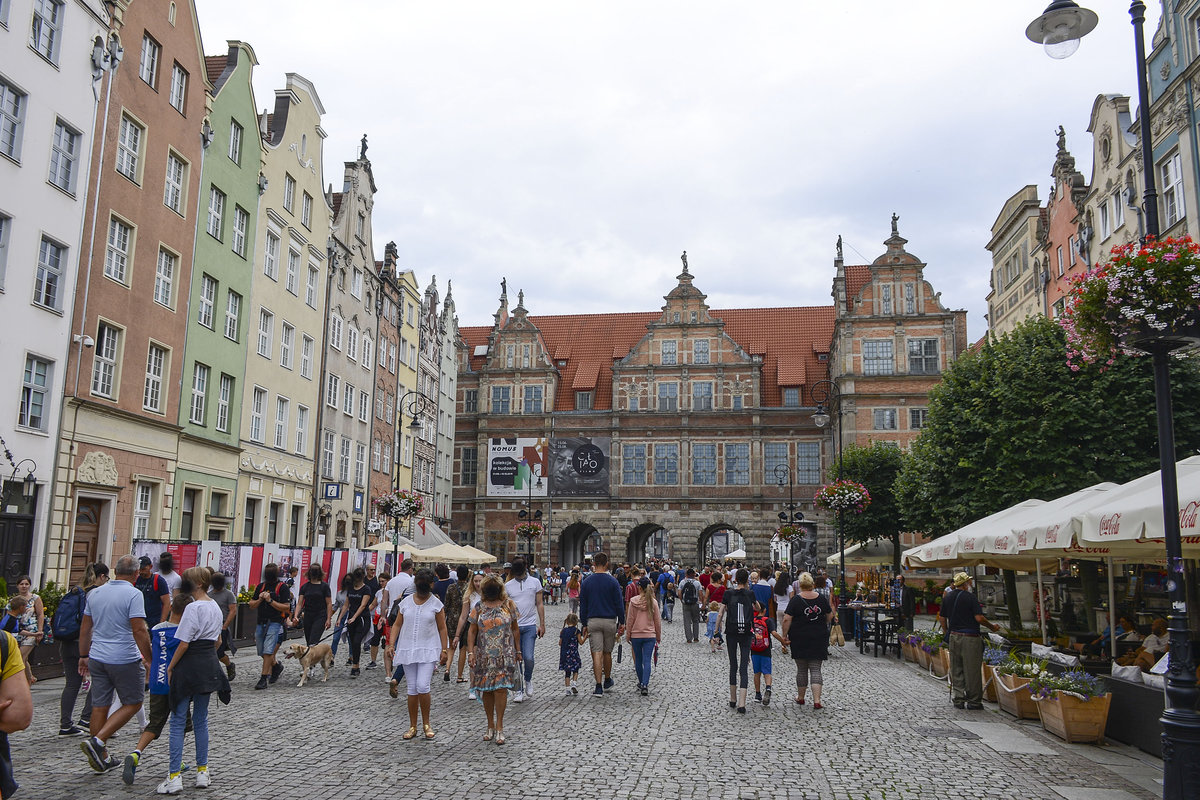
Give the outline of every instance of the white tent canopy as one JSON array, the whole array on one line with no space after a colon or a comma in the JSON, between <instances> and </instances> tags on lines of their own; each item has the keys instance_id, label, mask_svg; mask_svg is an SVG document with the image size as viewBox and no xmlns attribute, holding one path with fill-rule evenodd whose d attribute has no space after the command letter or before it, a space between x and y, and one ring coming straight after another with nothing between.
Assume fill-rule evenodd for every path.
<instances>
[{"instance_id":1,"label":"white tent canopy","mask_svg":"<svg viewBox=\"0 0 1200 800\"><path fill-rule=\"evenodd\" d=\"M738 560L746 558L746 553L744 549L738 548L722 556L724 560Z\"/></svg>"},{"instance_id":2,"label":"white tent canopy","mask_svg":"<svg viewBox=\"0 0 1200 800\"><path fill-rule=\"evenodd\" d=\"M495 561L490 555L479 553L452 543L447 543L431 548L418 551L413 554L413 559L419 563L424 562L441 562L449 565L466 564L477 564L486 563L489 559Z\"/></svg>"},{"instance_id":3,"label":"white tent canopy","mask_svg":"<svg viewBox=\"0 0 1200 800\"><path fill-rule=\"evenodd\" d=\"M879 539L864 543L857 543L845 549L845 557L847 566L885 566L893 564L893 544L891 540L885 539ZM839 566L841 562L841 552L839 551L829 556L826 562L828 566Z\"/></svg>"}]
</instances>

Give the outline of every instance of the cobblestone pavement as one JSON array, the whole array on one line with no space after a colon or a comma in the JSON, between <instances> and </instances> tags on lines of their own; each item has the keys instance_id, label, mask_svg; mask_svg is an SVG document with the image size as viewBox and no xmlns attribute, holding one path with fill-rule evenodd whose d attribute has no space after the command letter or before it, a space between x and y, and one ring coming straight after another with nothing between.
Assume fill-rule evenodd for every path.
<instances>
[{"instance_id":1,"label":"cobblestone pavement","mask_svg":"<svg viewBox=\"0 0 1200 800\"><path fill-rule=\"evenodd\" d=\"M408 724L404 701L388 698L381 669L351 680L343 653L328 684L315 680L297 689L298 667L290 660L280 682L265 691L251 691L259 667L252 648L241 650L232 705L212 704L211 789L194 790L192 773L186 773L184 794L221 798L373 798L386 797L488 800L492 798L836 798L840 800L894 800L898 798L1151 798L1159 796L1161 763L1125 746L1068 745L1044 733L1036 723L1018 723L992 707L973 712L952 709L945 684L893 658L863 656L851 647L835 651L825 670L825 709L793 704L795 664L775 651L777 690L769 707L752 704L744 717L727 708L727 660L724 653L710 654L706 643L685 645L681 622L664 626L664 640L648 698L638 697L628 646L623 664L613 666L617 686L604 698L591 698L586 674L578 697L563 697L556 638L566 608L547 606L547 637L536 646L535 698L508 708L504 747L481 740L487 724L480 705L466 698L465 684L445 683L436 675L433 692L434 741L399 739ZM124 786L119 771L94 775L79 748L80 738L57 737L59 678L35 685L35 718L30 730L11 736L21 799L42 800L150 797L167 770L167 734L149 747L134 787ZM131 724L109 745L119 759L137 742ZM184 761L195 760L190 736Z\"/></svg>"}]
</instances>

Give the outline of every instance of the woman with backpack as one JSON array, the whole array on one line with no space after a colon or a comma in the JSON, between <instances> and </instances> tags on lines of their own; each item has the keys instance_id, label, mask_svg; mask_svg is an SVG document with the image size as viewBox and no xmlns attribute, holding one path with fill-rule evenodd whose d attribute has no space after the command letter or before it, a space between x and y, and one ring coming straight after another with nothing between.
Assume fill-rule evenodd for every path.
<instances>
[{"instance_id":1,"label":"woman with backpack","mask_svg":"<svg viewBox=\"0 0 1200 800\"><path fill-rule=\"evenodd\" d=\"M59 736L81 736L88 732L92 711L92 698L89 684L78 725L73 722L74 710L83 681L78 669L79 653L78 642L81 623L87 593L109 581L109 568L104 564L98 562L87 566L82 584L76 587L61 598L52 620L52 630L59 645L63 663L65 684L60 699L60 725Z\"/></svg>"},{"instance_id":2,"label":"woman with backpack","mask_svg":"<svg viewBox=\"0 0 1200 800\"><path fill-rule=\"evenodd\" d=\"M729 660L730 708L736 708L738 713L745 714L749 677L749 666L752 640L755 596L749 588L749 571L741 567L734 575L734 588L725 590L722 595L723 605L718 617L718 629L724 619Z\"/></svg>"},{"instance_id":3,"label":"woman with backpack","mask_svg":"<svg viewBox=\"0 0 1200 800\"><path fill-rule=\"evenodd\" d=\"M828 658L829 625L834 613L828 599L815 590L815 581L810 573L802 572L797 580L799 592L793 596L787 607L784 618L784 644L791 647L791 654L797 665L797 695L795 702L800 705L804 704L807 687L812 684L813 704L814 709L822 709L821 697L823 685L821 663Z\"/></svg>"}]
</instances>

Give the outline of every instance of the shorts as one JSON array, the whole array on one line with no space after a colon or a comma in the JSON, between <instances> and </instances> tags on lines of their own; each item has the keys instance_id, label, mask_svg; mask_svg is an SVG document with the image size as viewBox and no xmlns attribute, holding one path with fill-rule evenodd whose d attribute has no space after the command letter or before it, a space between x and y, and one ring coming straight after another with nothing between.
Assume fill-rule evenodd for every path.
<instances>
[{"instance_id":1,"label":"shorts","mask_svg":"<svg viewBox=\"0 0 1200 800\"><path fill-rule=\"evenodd\" d=\"M233 646L232 639L232 632L227 628L221 631L221 636L217 647L216 654L219 660L227 654L232 655L236 653L237 648Z\"/></svg>"},{"instance_id":2,"label":"shorts","mask_svg":"<svg viewBox=\"0 0 1200 800\"><path fill-rule=\"evenodd\" d=\"M283 626L277 622L257 624L255 631L256 653L260 656L272 655L282 639L283 633Z\"/></svg>"},{"instance_id":3,"label":"shorts","mask_svg":"<svg viewBox=\"0 0 1200 800\"><path fill-rule=\"evenodd\" d=\"M588 622L589 639L591 652L598 652L611 653L615 645L616 635L618 624L616 618L590 618Z\"/></svg>"},{"instance_id":4,"label":"shorts","mask_svg":"<svg viewBox=\"0 0 1200 800\"><path fill-rule=\"evenodd\" d=\"M144 730L153 734L156 738L160 736L163 728L170 716L169 695L163 694L149 694L148 711L148 722Z\"/></svg>"},{"instance_id":5,"label":"shorts","mask_svg":"<svg viewBox=\"0 0 1200 800\"><path fill-rule=\"evenodd\" d=\"M751 652L751 660L752 670L755 674L772 675L772 656L768 653L757 653Z\"/></svg>"},{"instance_id":6,"label":"shorts","mask_svg":"<svg viewBox=\"0 0 1200 800\"><path fill-rule=\"evenodd\" d=\"M91 695L93 708L105 708L112 705L114 693L122 705L138 705L144 701L146 682L145 668L141 661L115 665L92 660L88 664L92 684Z\"/></svg>"}]
</instances>

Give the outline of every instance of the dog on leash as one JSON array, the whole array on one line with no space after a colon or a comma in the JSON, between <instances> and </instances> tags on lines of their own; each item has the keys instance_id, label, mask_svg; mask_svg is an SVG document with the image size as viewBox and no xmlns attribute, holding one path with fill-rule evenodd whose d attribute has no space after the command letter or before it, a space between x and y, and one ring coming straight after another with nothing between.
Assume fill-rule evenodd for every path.
<instances>
[{"instance_id":1,"label":"dog on leash","mask_svg":"<svg viewBox=\"0 0 1200 800\"><path fill-rule=\"evenodd\" d=\"M319 643L310 647L295 641L287 646L285 658L297 658L301 667L301 677L297 687L303 687L308 679L311 669L319 665L324 669L322 681L327 682L334 661L334 657L329 643Z\"/></svg>"}]
</instances>

